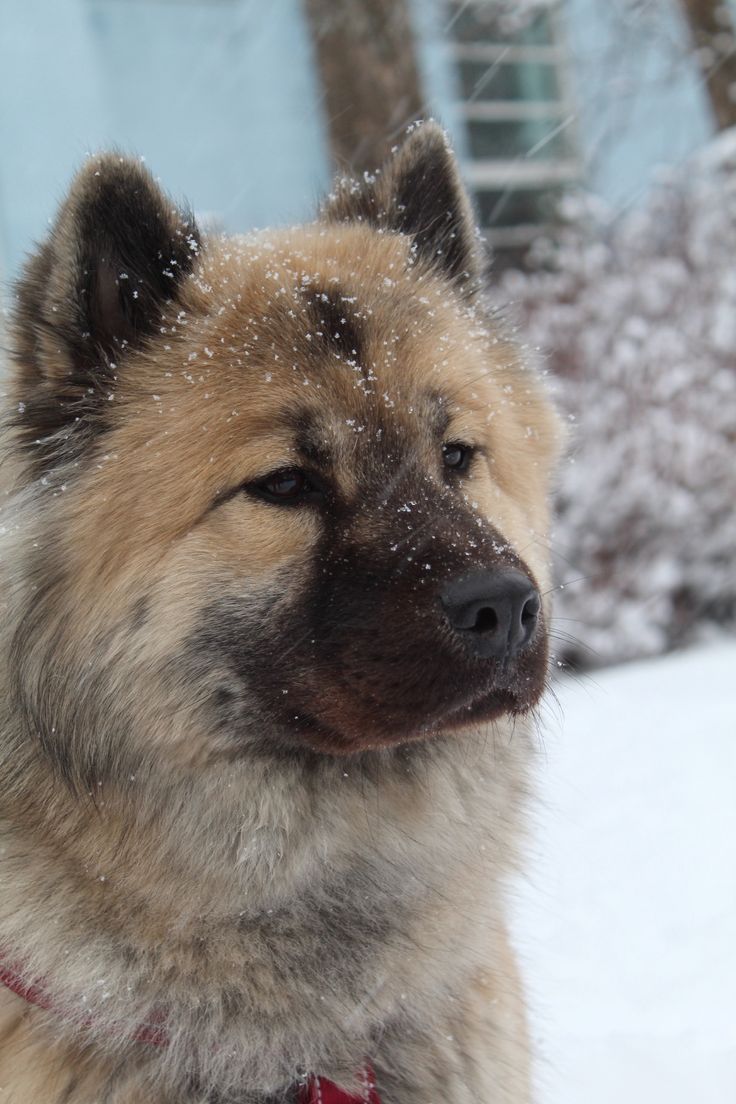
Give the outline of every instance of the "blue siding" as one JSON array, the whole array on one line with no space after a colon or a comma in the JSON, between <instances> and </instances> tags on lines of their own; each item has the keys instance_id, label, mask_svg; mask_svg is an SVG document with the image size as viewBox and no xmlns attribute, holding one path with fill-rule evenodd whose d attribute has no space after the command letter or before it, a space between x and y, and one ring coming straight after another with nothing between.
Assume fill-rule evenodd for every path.
<instances>
[{"instance_id":1,"label":"blue siding","mask_svg":"<svg viewBox=\"0 0 736 1104\"><path fill-rule=\"evenodd\" d=\"M0 40L0 258L3 276L7 276L35 238L40 237L75 165L98 136L105 134L101 87L98 82L98 66L86 24L84 6L77 0L3 0Z\"/></svg>"},{"instance_id":2,"label":"blue siding","mask_svg":"<svg viewBox=\"0 0 736 1104\"><path fill-rule=\"evenodd\" d=\"M88 151L113 146L144 156L168 189L230 231L305 218L329 181L329 156L320 90L301 0L2 0L0 35L0 277L14 274L23 254L42 233L75 168ZM633 27L621 43L622 9L608 0L567 0L563 7L579 116L577 129L589 186L617 206L635 203L646 191L658 165L680 162L712 133L707 104L695 66L686 56L673 65L673 47L685 35L673 3L667 43ZM462 155L466 144L457 108L457 80L447 34L450 17L446 0L411 0L421 66L432 110L448 126Z\"/></svg>"},{"instance_id":3,"label":"blue siding","mask_svg":"<svg viewBox=\"0 0 736 1104\"><path fill-rule=\"evenodd\" d=\"M329 180L327 145L316 74L300 0L68 0L4 0L0 44L0 203L0 246L8 275L44 228L73 171L87 151L112 146L144 156L168 190L231 231L307 217Z\"/></svg>"},{"instance_id":4,"label":"blue siding","mask_svg":"<svg viewBox=\"0 0 736 1104\"><path fill-rule=\"evenodd\" d=\"M568 0L563 6L565 35L570 53L572 82L579 114L577 131L589 188L616 208L633 205L644 197L660 166L672 166L681 163L714 133L706 95L694 59L689 54L686 30L676 3L658 7L653 13L657 21L648 25L646 4L640 17L611 0Z\"/></svg>"}]
</instances>

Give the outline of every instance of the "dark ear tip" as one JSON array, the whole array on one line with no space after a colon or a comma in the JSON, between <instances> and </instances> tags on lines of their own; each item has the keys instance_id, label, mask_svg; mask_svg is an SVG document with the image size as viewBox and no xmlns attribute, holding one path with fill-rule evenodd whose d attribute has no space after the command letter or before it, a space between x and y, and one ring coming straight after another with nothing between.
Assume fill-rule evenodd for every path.
<instances>
[{"instance_id":1,"label":"dark ear tip","mask_svg":"<svg viewBox=\"0 0 736 1104\"><path fill-rule=\"evenodd\" d=\"M400 153L405 151L415 153L420 151L442 153L453 156L450 138L448 133L436 119L430 117L423 120L417 120L406 127L405 136L400 147Z\"/></svg>"},{"instance_id":2,"label":"dark ear tip","mask_svg":"<svg viewBox=\"0 0 736 1104\"><path fill-rule=\"evenodd\" d=\"M76 210L90 202L126 194L130 192L160 195L160 191L147 167L139 160L111 152L104 152L90 156L77 172L72 180L65 209Z\"/></svg>"},{"instance_id":3,"label":"dark ear tip","mask_svg":"<svg viewBox=\"0 0 736 1104\"><path fill-rule=\"evenodd\" d=\"M135 177L152 180L151 173L142 159L120 153L113 150L105 150L90 154L77 172L72 183L72 189L78 182L89 179L90 181L112 179L123 177L130 179Z\"/></svg>"},{"instance_id":4,"label":"dark ear tip","mask_svg":"<svg viewBox=\"0 0 736 1104\"><path fill-rule=\"evenodd\" d=\"M459 178L456 158L448 132L433 118L413 122L407 129L403 140L395 151L393 158L400 163L423 163L440 167L445 172L450 171Z\"/></svg>"},{"instance_id":5,"label":"dark ear tip","mask_svg":"<svg viewBox=\"0 0 736 1104\"><path fill-rule=\"evenodd\" d=\"M322 209L322 217L333 222L361 222L375 227L403 233L414 239L418 254L423 260L452 281L465 297L471 297L480 285L486 267L479 244L472 204L461 179L459 168L446 131L433 119L413 123L378 173L361 181L345 179L341 181Z\"/></svg>"},{"instance_id":6,"label":"dark ear tip","mask_svg":"<svg viewBox=\"0 0 736 1104\"><path fill-rule=\"evenodd\" d=\"M184 278L191 272L200 249L200 239L192 214L179 209L157 183L147 166L141 160L112 151L91 155L75 175L46 242L27 266L18 288L27 315L38 316L46 327L63 331L64 342L75 364L100 359L100 349L106 356L143 337L151 330L164 302L174 297Z\"/></svg>"},{"instance_id":7,"label":"dark ear tip","mask_svg":"<svg viewBox=\"0 0 736 1104\"><path fill-rule=\"evenodd\" d=\"M72 182L64 209L74 216L86 213L94 216L96 220L104 222L106 214L139 211L158 212L162 222L173 226L182 222L182 213L163 191L146 165L139 159L112 152L105 152L91 156L77 173Z\"/></svg>"},{"instance_id":8,"label":"dark ear tip","mask_svg":"<svg viewBox=\"0 0 736 1104\"><path fill-rule=\"evenodd\" d=\"M342 176L335 183L334 188L321 209L322 213L340 220L349 221L355 216L350 201L361 194L367 203L380 205L383 181L391 181L404 166L417 163L441 164L444 171L450 170L458 177L456 161L448 132L432 117L425 120L419 119L409 125L400 139L391 149L382 166L377 170L375 178L378 194L374 196L366 192L365 182L348 176ZM340 210L341 203L346 207L344 214Z\"/></svg>"},{"instance_id":9,"label":"dark ear tip","mask_svg":"<svg viewBox=\"0 0 736 1104\"><path fill-rule=\"evenodd\" d=\"M93 219L98 230L110 219L120 215L132 218L145 214L149 219L155 214L163 232L175 237L185 236L198 242L199 235L192 212L186 208L182 209L164 192L143 160L114 151L106 151L91 155L74 176L65 202L61 209L57 228L70 218L75 229Z\"/></svg>"}]
</instances>

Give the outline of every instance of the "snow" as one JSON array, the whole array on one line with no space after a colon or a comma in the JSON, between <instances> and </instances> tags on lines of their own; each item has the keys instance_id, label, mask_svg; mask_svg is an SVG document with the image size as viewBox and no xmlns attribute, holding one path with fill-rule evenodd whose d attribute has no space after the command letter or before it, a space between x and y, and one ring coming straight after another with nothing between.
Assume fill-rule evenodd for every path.
<instances>
[{"instance_id":1,"label":"snow","mask_svg":"<svg viewBox=\"0 0 736 1104\"><path fill-rule=\"evenodd\" d=\"M560 707L547 728L529 878L518 889L515 940L522 960L532 1013L539 1104L653 1104L734 1104L736 1088L736 639L604 671L579 681L563 678L556 686Z\"/></svg>"}]
</instances>

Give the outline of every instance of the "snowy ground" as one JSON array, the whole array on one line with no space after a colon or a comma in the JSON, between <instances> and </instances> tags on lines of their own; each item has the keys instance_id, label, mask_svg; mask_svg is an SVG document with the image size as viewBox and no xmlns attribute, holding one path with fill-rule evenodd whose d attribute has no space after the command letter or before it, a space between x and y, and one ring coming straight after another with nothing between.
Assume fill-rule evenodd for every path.
<instances>
[{"instance_id":1,"label":"snowy ground","mask_svg":"<svg viewBox=\"0 0 736 1104\"><path fill-rule=\"evenodd\" d=\"M540 782L541 798L530 879L520 890L516 941L524 962L539 1060L537 1075L539 1104L733 1104L736 1099L736 642L728 642L669 657L621 667L558 685L562 717L548 725Z\"/></svg>"}]
</instances>

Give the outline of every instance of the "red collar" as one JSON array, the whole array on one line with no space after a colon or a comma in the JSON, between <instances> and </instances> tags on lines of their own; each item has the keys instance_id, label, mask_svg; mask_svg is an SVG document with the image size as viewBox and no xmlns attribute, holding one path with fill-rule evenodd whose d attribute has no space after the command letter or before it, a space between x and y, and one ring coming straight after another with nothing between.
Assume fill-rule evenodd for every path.
<instances>
[{"instance_id":1,"label":"red collar","mask_svg":"<svg viewBox=\"0 0 736 1104\"><path fill-rule=\"evenodd\" d=\"M313 1074L300 1089L297 1104L380 1104L372 1070L367 1063L361 1072L363 1087L359 1096L347 1093L333 1083ZM0 983L22 999L47 1011L59 1014L39 981L26 982L16 966L8 962L0 951ZM168 1036L164 1024L142 1024L136 1031L133 1037L136 1042L162 1047L168 1045ZM80 1021L80 1027L91 1027L93 1021L88 1016Z\"/></svg>"},{"instance_id":2,"label":"red collar","mask_svg":"<svg viewBox=\"0 0 736 1104\"><path fill-rule=\"evenodd\" d=\"M308 1082L300 1091L297 1104L381 1104L375 1085L374 1077L370 1066L366 1065L361 1072L361 1077L363 1084L360 1096L352 1095L346 1092L333 1083L315 1075L311 1076Z\"/></svg>"}]
</instances>

